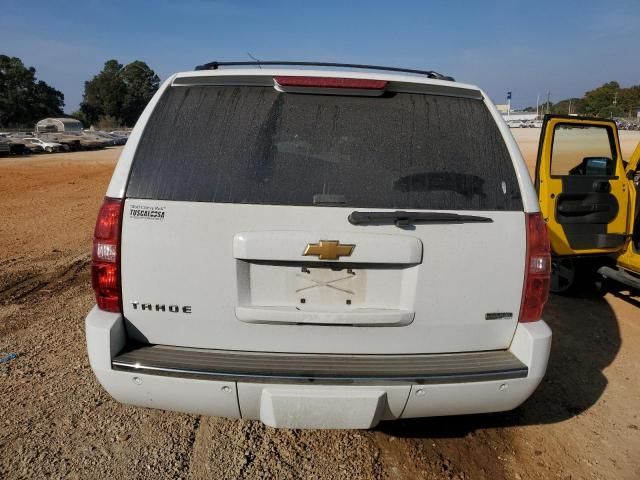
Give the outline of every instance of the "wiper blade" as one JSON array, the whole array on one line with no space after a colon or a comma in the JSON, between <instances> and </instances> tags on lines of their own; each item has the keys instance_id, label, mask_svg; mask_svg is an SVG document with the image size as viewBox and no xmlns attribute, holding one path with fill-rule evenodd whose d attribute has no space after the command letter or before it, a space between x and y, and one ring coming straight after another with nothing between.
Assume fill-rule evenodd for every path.
<instances>
[{"instance_id":1,"label":"wiper blade","mask_svg":"<svg viewBox=\"0 0 640 480\"><path fill-rule=\"evenodd\" d=\"M354 211L349 215L348 220L351 224L356 225L385 224L392 223L399 227L405 227L420 223L446 224L461 223L488 223L493 222L493 218L471 215L463 215L452 213L428 212L409 212L405 211L385 212L378 212L374 211L366 212Z\"/></svg>"}]
</instances>

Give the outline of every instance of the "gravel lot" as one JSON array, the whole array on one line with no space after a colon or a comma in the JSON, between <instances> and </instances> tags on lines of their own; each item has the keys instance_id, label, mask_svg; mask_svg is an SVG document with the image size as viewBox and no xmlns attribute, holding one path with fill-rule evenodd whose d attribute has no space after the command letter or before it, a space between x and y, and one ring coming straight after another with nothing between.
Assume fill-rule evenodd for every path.
<instances>
[{"instance_id":1,"label":"gravel lot","mask_svg":"<svg viewBox=\"0 0 640 480\"><path fill-rule=\"evenodd\" d=\"M90 243L95 217L120 148L99 151L0 160L0 352L17 352L17 358L0 366L0 478L25 478L371 478L536 479L541 478L640 479L640 381L636 372L640 359L640 299L621 291L598 300L552 297L544 314L555 334L548 375L532 398L515 411L498 414L451 417L384 423L372 431L278 431L256 422L227 420L124 406L113 401L92 376L85 351L83 320L94 301L89 283ZM514 131L529 164L534 164L538 130L528 129ZM640 138L640 132L620 132L626 157Z\"/></svg>"}]
</instances>

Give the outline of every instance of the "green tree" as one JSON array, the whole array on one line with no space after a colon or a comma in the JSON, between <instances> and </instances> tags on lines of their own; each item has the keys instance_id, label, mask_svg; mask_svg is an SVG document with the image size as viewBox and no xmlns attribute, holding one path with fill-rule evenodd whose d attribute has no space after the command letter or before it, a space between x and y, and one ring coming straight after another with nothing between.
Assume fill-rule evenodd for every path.
<instances>
[{"instance_id":1,"label":"green tree","mask_svg":"<svg viewBox=\"0 0 640 480\"><path fill-rule=\"evenodd\" d=\"M152 69L150 69L146 63L141 61L134 61L123 68L120 74L126 86L126 93L123 99L121 117L125 125L131 126L135 123L147 104L159 87L160 79Z\"/></svg>"},{"instance_id":2,"label":"green tree","mask_svg":"<svg viewBox=\"0 0 640 480\"><path fill-rule=\"evenodd\" d=\"M110 60L105 63L101 72L85 83L85 89L82 102L80 106L80 110L84 115L89 124L96 122L103 116L107 116L119 117L122 106L122 100L126 91L126 87L119 74L123 66L115 60Z\"/></svg>"},{"instance_id":3,"label":"green tree","mask_svg":"<svg viewBox=\"0 0 640 480\"><path fill-rule=\"evenodd\" d=\"M0 55L0 125L9 128L32 128L37 121L46 117L63 115L62 109L64 105L64 95L59 91L44 82L35 78L36 70L32 67L27 68L19 58Z\"/></svg>"},{"instance_id":4,"label":"green tree","mask_svg":"<svg viewBox=\"0 0 640 480\"><path fill-rule=\"evenodd\" d=\"M80 108L80 112L89 123L96 123L106 118L110 118L110 123L114 121L122 125L133 126L140 114L159 86L159 78L155 73L145 62L135 61L125 66L113 59L106 62L102 71L85 83L85 90Z\"/></svg>"},{"instance_id":5,"label":"green tree","mask_svg":"<svg viewBox=\"0 0 640 480\"><path fill-rule=\"evenodd\" d=\"M613 81L605 84L593 90L586 92L584 99L584 111L586 114L600 117L622 116L624 112L619 103L621 87L617 82Z\"/></svg>"},{"instance_id":6,"label":"green tree","mask_svg":"<svg viewBox=\"0 0 640 480\"><path fill-rule=\"evenodd\" d=\"M572 98L568 99L562 100L554 104L551 108L552 113L565 115L570 114L579 114L583 113L584 109L584 100L580 98Z\"/></svg>"},{"instance_id":7,"label":"green tree","mask_svg":"<svg viewBox=\"0 0 640 480\"><path fill-rule=\"evenodd\" d=\"M638 109L640 109L640 85L636 85L628 88L621 89L619 99L619 103L620 107L623 111L625 117L635 117Z\"/></svg>"}]
</instances>

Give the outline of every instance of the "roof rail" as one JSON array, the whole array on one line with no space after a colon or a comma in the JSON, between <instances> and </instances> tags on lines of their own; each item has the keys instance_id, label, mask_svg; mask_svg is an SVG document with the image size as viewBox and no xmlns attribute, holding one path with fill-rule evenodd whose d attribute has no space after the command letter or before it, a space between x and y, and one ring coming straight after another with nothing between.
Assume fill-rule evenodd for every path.
<instances>
[{"instance_id":1,"label":"roof rail","mask_svg":"<svg viewBox=\"0 0 640 480\"><path fill-rule=\"evenodd\" d=\"M373 65L353 64L340 63L318 62L286 61L256 61L222 62L214 61L205 64L196 66L194 70L215 70L220 67L233 66L306 66L331 67L337 67L363 69L397 72L425 75L429 78L450 81L454 81L454 77L446 76L434 71L380 66Z\"/></svg>"}]
</instances>

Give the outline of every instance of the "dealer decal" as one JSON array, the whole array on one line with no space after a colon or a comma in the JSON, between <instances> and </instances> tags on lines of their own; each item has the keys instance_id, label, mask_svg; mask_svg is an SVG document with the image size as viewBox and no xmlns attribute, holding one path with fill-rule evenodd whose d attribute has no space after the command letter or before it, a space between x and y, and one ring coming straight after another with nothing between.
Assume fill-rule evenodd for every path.
<instances>
[{"instance_id":1,"label":"dealer decal","mask_svg":"<svg viewBox=\"0 0 640 480\"><path fill-rule=\"evenodd\" d=\"M160 221L164 220L166 207L162 206L133 205L131 205L130 210L130 218L139 219L153 220Z\"/></svg>"}]
</instances>

